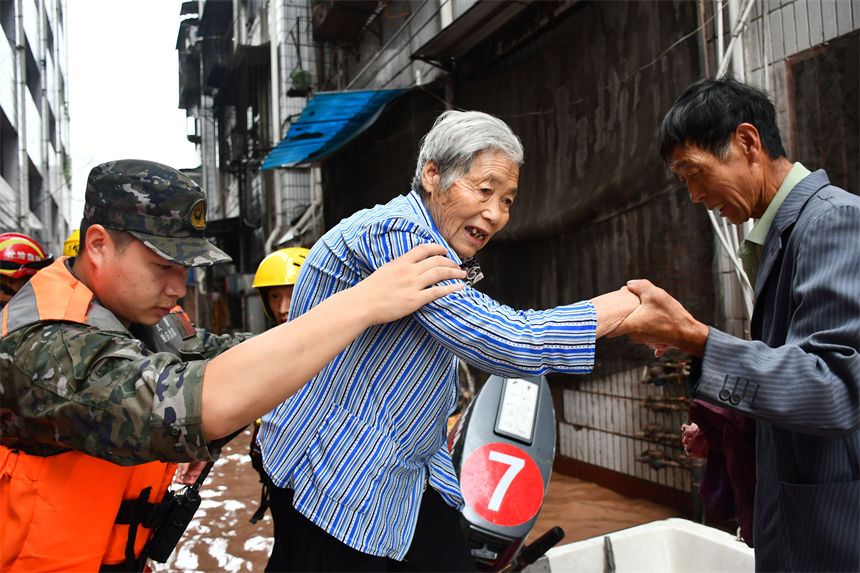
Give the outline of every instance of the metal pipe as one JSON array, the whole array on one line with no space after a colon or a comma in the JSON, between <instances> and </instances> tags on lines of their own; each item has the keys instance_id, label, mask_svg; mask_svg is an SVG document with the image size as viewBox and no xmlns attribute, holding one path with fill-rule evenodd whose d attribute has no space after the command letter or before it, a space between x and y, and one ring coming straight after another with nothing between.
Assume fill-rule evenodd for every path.
<instances>
[{"instance_id":1,"label":"metal pipe","mask_svg":"<svg viewBox=\"0 0 860 573\"><path fill-rule=\"evenodd\" d=\"M275 248L275 243L287 230L288 221L294 217L293 211L297 205L308 203L313 191L308 182L308 171L301 169L275 170L276 210L276 225L265 241L266 252L270 252ZM280 41L279 47L280 77L283 81L290 76L290 69L298 65L299 55L289 41L288 23L294 19L298 22L309 22L307 15L308 5L305 3L300 5L291 4L283 9L283 14L278 21L282 24L277 36ZM288 119L300 114L305 105L300 98L280 97L284 94L279 93L276 100L281 111L277 126L278 137L280 138ZM305 61L310 61L310 54L305 53L303 57ZM279 91L283 86L279 84L273 88Z\"/></svg>"},{"instance_id":2,"label":"metal pipe","mask_svg":"<svg viewBox=\"0 0 860 573\"><path fill-rule=\"evenodd\" d=\"M16 0L16 37L15 45L16 55L15 60L17 112L18 146L18 183L19 187L16 204L16 217L18 231L30 235L29 221L27 215L29 211L29 159L27 145L26 99L27 95L26 74L26 57L24 41L23 8L23 0Z\"/></svg>"},{"instance_id":3,"label":"metal pipe","mask_svg":"<svg viewBox=\"0 0 860 573\"><path fill-rule=\"evenodd\" d=\"M715 28L717 64L718 69L722 67L722 63L725 57L724 49L724 42L723 37L724 33L723 18L723 11L724 5L723 0L716 0L715 13ZM720 73L716 75L720 78Z\"/></svg>"},{"instance_id":4,"label":"metal pipe","mask_svg":"<svg viewBox=\"0 0 860 573\"><path fill-rule=\"evenodd\" d=\"M283 48L286 35L284 31L282 2L274 2L275 9L269 13L270 22L269 29L273 31L270 37L270 72L272 76L271 85L271 93L272 101L270 126L274 144L280 141L281 127L281 110L280 103L281 71L280 67L284 59ZM272 245L275 239L282 233L283 221L281 206L282 202L282 181L276 170L271 177L273 188L273 199L275 210L275 223L272 230L264 243L264 250L266 254L272 252Z\"/></svg>"},{"instance_id":5,"label":"metal pipe","mask_svg":"<svg viewBox=\"0 0 860 573\"><path fill-rule=\"evenodd\" d=\"M39 21L41 54L39 60L40 66L41 88L39 96L40 100L41 120L41 133L42 159L40 167L42 174L42 188L40 196L41 200L37 207L38 211L37 217L42 221L45 242L49 244L54 241L55 226L50 219L50 206L49 201L53 200L53 187L52 183L53 171L50 166L50 134L51 126L49 120L53 115L49 113L50 107L46 83L48 82L47 64L48 50L47 34L44 28L47 24L46 6L44 2L39 2ZM51 78L52 83L55 78Z\"/></svg>"},{"instance_id":6,"label":"metal pipe","mask_svg":"<svg viewBox=\"0 0 860 573\"><path fill-rule=\"evenodd\" d=\"M743 42L739 35L737 40L734 44L730 57L732 58L732 68L734 77L741 81L745 81L745 68L743 56ZM739 8L738 0L728 0L729 14L729 18L733 25L733 31L735 26L739 22Z\"/></svg>"},{"instance_id":7,"label":"metal pipe","mask_svg":"<svg viewBox=\"0 0 860 573\"><path fill-rule=\"evenodd\" d=\"M707 55L707 40L705 26L705 0L697 0L698 10L698 23L699 29L698 40L698 44L700 56L700 64L702 67L705 77L710 77L710 67Z\"/></svg>"},{"instance_id":8,"label":"metal pipe","mask_svg":"<svg viewBox=\"0 0 860 573\"><path fill-rule=\"evenodd\" d=\"M745 309L749 318L752 316L752 300L753 290L748 278L742 268L735 252L732 251L720 230L714 214L711 210L706 209L717 236L728 257L734 268L744 295L743 297Z\"/></svg>"},{"instance_id":9,"label":"metal pipe","mask_svg":"<svg viewBox=\"0 0 860 573\"><path fill-rule=\"evenodd\" d=\"M742 14L734 26L731 39L726 50L726 56L722 61L717 73L717 77L724 75L731 60L732 50L741 33L742 30L745 26L753 5L754 0L747 0Z\"/></svg>"},{"instance_id":10,"label":"metal pipe","mask_svg":"<svg viewBox=\"0 0 860 573\"><path fill-rule=\"evenodd\" d=\"M442 0L440 8L440 22L441 24L440 29L444 29L453 22L454 18L453 13L453 0Z\"/></svg>"},{"instance_id":11,"label":"metal pipe","mask_svg":"<svg viewBox=\"0 0 860 573\"><path fill-rule=\"evenodd\" d=\"M764 39L763 46L763 52L762 56L763 62L763 87L765 91L769 91L770 75L769 71L772 63L772 39L770 23L770 19L763 10L762 17L762 27L763 31L762 35Z\"/></svg>"}]
</instances>

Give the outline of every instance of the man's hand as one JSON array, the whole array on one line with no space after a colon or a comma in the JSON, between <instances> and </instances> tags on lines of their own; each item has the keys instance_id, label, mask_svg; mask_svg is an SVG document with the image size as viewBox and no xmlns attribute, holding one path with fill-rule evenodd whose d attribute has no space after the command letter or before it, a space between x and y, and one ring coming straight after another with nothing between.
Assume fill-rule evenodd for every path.
<instances>
[{"instance_id":1,"label":"man's hand","mask_svg":"<svg viewBox=\"0 0 860 573\"><path fill-rule=\"evenodd\" d=\"M188 485L193 484L197 479L208 462L200 461L201 462L181 463L177 464L177 469L174 478L177 483Z\"/></svg>"},{"instance_id":2,"label":"man's hand","mask_svg":"<svg viewBox=\"0 0 860 573\"><path fill-rule=\"evenodd\" d=\"M709 446L706 436L695 422L690 424L682 424L681 428L682 432L682 443L688 456L696 458L708 458Z\"/></svg>"},{"instance_id":3,"label":"man's hand","mask_svg":"<svg viewBox=\"0 0 860 573\"><path fill-rule=\"evenodd\" d=\"M439 285L435 283L456 279L464 279L467 275L454 261L447 257L447 250L442 245L426 243L415 247L403 255L382 266L353 288L366 297L366 307L371 311L375 323L389 322L410 314L426 304L446 295L461 289L465 286L462 282L446 285Z\"/></svg>"},{"instance_id":4,"label":"man's hand","mask_svg":"<svg viewBox=\"0 0 860 573\"><path fill-rule=\"evenodd\" d=\"M634 294L625 286L620 289L596 297L590 300L595 307L597 319L596 337L607 336L618 336L614 332L623 322L627 316L640 306L639 297Z\"/></svg>"},{"instance_id":5,"label":"man's hand","mask_svg":"<svg viewBox=\"0 0 860 573\"><path fill-rule=\"evenodd\" d=\"M641 279L628 281L627 288L641 299L641 305L628 315L609 335L613 337L627 334L634 342L647 344L655 350L655 355L659 356L673 348L698 357L703 355L709 331L708 326L698 321L676 300L664 290L657 287L647 280Z\"/></svg>"}]
</instances>

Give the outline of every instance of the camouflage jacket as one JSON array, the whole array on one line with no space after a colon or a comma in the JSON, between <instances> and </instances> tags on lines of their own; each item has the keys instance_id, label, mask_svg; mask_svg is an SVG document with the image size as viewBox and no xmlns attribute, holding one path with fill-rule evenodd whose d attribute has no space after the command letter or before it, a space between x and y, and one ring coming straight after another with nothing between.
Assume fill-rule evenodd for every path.
<instances>
[{"instance_id":1,"label":"camouflage jacket","mask_svg":"<svg viewBox=\"0 0 860 573\"><path fill-rule=\"evenodd\" d=\"M202 331L196 332L191 343L199 359L184 361L170 352L154 352L126 329L115 316L93 298L88 305L85 320L77 321L44 316L35 306L38 287L58 274L69 273L64 258L34 277L5 308L3 320L9 322L9 332L0 339L0 439L3 445L37 455L50 455L73 449L123 465L128 465L156 460L177 462L214 459L220 453L220 442L207 444L203 435L201 415L202 379L208 360L250 336L215 336Z\"/></svg>"}]
</instances>

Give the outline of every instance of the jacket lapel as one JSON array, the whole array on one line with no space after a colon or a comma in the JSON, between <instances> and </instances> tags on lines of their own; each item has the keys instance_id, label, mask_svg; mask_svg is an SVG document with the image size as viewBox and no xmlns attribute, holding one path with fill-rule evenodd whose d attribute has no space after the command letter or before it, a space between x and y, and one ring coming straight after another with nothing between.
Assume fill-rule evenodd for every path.
<instances>
[{"instance_id":1,"label":"jacket lapel","mask_svg":"<svg viewBox=\"0 0 860 573\"><path fill-rule=\"evenodd\" d=\"M818 170L805 178L790 192L776 214L775 218L766 238L764 245L756 282L754 300L758 300L772 270L782 251L784 238L787 240L785 233L791 229L796 222L806 202L821 188L830 184L824 170Z\"/></svg>"}]
</instances>

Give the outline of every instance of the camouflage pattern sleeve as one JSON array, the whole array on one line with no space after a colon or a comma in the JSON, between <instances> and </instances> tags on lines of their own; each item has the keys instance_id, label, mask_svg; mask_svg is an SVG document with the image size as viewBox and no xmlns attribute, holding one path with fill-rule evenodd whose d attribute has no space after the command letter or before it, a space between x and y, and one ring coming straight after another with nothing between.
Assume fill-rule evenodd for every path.
<instances>
[{"instance_id":1,"label":"camouflage pattern sleeve","mask_svg":"<svg viewBox=\"0 0 860 573\"><path fill-rule=\"evenodd\" d=\"M205 358L212 358L220 354L230 348L240 343L253 337L254 333L240 333L233 335L226 334L218 335L209 332L203 329L197 329L197 344Z\"/></svg>"},{"instance_id":2,"label":"camouflage pattern sleeve","mask_svg":"<svg viewBox=\"0 0 860 573\"><path fill-rule=\"evenodd\" d=\"M181 362L178 357L165 352L151 353L137 340L129 336L70 323L42 323L13 333L0 341L0 366L2 370L2 409L0 413L0 428L3 444L37 455L47 455L73 449L123 465L129 465L157 460L178 462L215 459L220 453L219 442L207 444L203 434L201 418L202 379L207 360Z\"/></svg>"}]
</instances>

